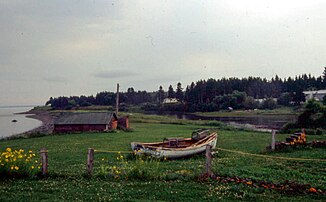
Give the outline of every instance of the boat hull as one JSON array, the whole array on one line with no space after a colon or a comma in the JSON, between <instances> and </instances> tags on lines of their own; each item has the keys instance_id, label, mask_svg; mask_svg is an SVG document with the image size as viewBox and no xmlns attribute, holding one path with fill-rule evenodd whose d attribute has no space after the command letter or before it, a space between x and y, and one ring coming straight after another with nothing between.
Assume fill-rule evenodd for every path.
<instances>
[{"instance_id":1,"label":"boat hull","mask_svg":"<svg viewBox=\"0 0 326 202\"><path fill-rule=\"evenodd\" d=\"M152 156L156 158L165 158L172 159L189 157L198 154L205 152L206 148L206 145L210 145L213 149L216 147L217 139L217 135L218 134L214 133L203 140L205 141L202 140L191 145L187 147L181 148L168 148L161 146L154 146L152 145L157 145L160 143L146 143L132 142L131 145L132 149L138 153L139 154L144 154Z\"/></svg>"}]
</instances>

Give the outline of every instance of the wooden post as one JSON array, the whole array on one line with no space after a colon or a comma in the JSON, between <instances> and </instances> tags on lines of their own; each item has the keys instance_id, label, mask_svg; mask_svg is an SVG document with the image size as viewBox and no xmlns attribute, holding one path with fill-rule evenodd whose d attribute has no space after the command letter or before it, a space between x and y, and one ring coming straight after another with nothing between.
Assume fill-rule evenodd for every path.
<instances>
[{"instance_id":1,"label":"wooden post","mask_svg":"<svg viewBox=\"0 0 326 202\"><path fill-rule=\"evenodd\" d=\"M119 83L117 83L117 87L116 100L116 116L118 116L119 106Z\"/></svg>"},{"instance_id":2,"label":"wooden post","mask_svg":"<svg viewBox=\"0 0 326 202\"><path fill-rule=\"evenodd\" d=\"M41 165L41 171L44 176L47 175L48 171L48 150L45 148L41 148L40 152L41 158L42 167Z\"/></svg>"},{"instance_id":3,"label":"wooden post","mask_svg":"<svg viewBox=\"0 0 326 202\"><path fill-rule=\"evenodd\" d=\"M272 151L275 151L275 137L276 133L275 130L272 130L272 135L271 148Z\"/></svg>"},{"instance_id":4,"label":"wooden post","mask_svg":"<svg viewBox=\"0 0 326 202\"><path fill-rule=\"evenodd\" d=\"M210 145L206 145L206 174L210 177L211 177L213 173L212 172L212 146Z\"/></svg>"},{"instance_id":5,"label":"wooden post","mask_svg":"<svg viewBox=\"0 0 326 202\"><path fill-rule=\"evenodd\" d=\"M88 149L87 160L87 174L90 176L92 176L93 172L94 156L94 149L90 148Z\"/></svg>"}]
</instances>

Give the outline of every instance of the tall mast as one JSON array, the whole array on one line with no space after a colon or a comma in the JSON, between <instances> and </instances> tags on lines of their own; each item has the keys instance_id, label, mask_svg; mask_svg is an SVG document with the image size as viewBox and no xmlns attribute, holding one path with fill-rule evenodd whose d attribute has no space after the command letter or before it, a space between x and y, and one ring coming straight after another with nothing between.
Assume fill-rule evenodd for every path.
<instances>
[{"instance_id":1,"label":"tall mast","mask_svg":"<svg viewBox=\"0 0 326 202\"><path fill-rule=\"evenodd\" d=\"M116 114L118 117L119 105L119 83L117 83L117 87L116 98Z\"/></svg>"}]
</instances>

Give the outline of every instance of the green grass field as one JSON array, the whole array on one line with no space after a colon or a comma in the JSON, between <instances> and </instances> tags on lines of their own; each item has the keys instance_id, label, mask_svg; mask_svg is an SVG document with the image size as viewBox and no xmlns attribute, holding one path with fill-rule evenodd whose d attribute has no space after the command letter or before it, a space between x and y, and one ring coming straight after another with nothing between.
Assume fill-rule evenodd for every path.
<instances>
[{"instance_id":1,"label":"green grass field","mask_svg":"<svg viewBox=\"0 0 326 202\"><path fill-rule=\"evenodd\" d=\"M301 201L326 200L325 196L310 194L293 195L273 190L268 190L235 183L226 183L210 180L202 182L198 181L198 176L204 172L205 158L201 155L186 159L158 162L153 170L155 174L143 179L136 179L131 176L127 179L106 178L105 176L98 174L103 163L102 159L106 159L112 163L116 162L117 153L95 153L95 176L91 178L85 177L87 148L94 148L98 150L131 151L129 142L136 141L150 142L155 141L160 141L165 137L190 137L191 132L196 129L205 127L204 122L178 121L174 122L164 117L139 115L133 115L131 119L132 132L98 133L89 133L56 135L24 139L1 141L0 146L1 151L8 147L36 151L43 147L48 148L49 162L49 177L42 179L35 178L19 179L0 179L0 201L7 201L38 201L42 200L47 201L87 201L91 200L100 201L151 201L155 200L164 201L207 201L230 200L287 201ZM309 184L317 189L326 189L326 163L315 161L298 161L264 158L233 153L223 151L219 151L218 156L213 159L213 172L223 176L235 176L257 180L265 180L280 183L288 180L303 184ZM232 130L222 126L216 129L219 135L217 147L257 154L265 154L265 148L270 142L270 135L266 133ZM297 158L305 158L326 159L325 148L304 148L297 150L267 154L267 155ZM308 136L308 141L316 139L325 141L326 135L320 136ZM277 135L278 140L283 141L287 135ZM136 163L131 158L129 164Z\"/></svg>"}]
</instances>

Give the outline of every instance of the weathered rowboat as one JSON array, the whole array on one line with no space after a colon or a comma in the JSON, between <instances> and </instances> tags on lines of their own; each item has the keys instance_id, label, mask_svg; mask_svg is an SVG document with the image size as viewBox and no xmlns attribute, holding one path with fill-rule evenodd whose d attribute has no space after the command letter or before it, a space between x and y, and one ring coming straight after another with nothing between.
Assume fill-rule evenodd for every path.
<instances>
[{"instance_id":1,"label":"weathered rowboat","mask_svg":"<svg viewBox=\"0 0 326 202\"><path fill-rule=\"evenodd\" d=\"M196 131L192 134L192 138L166 138L161 142L148 143L134 142L131 143L131 148L139 154L143 154L150 155L156 158L166 158L171 159L187 157L197 154L202 153L206 150L206 145L211 145L213 149L216 147L217 139L217 133L211 133L207 130L203 131Z\"/></svg>"}]
</instances>

